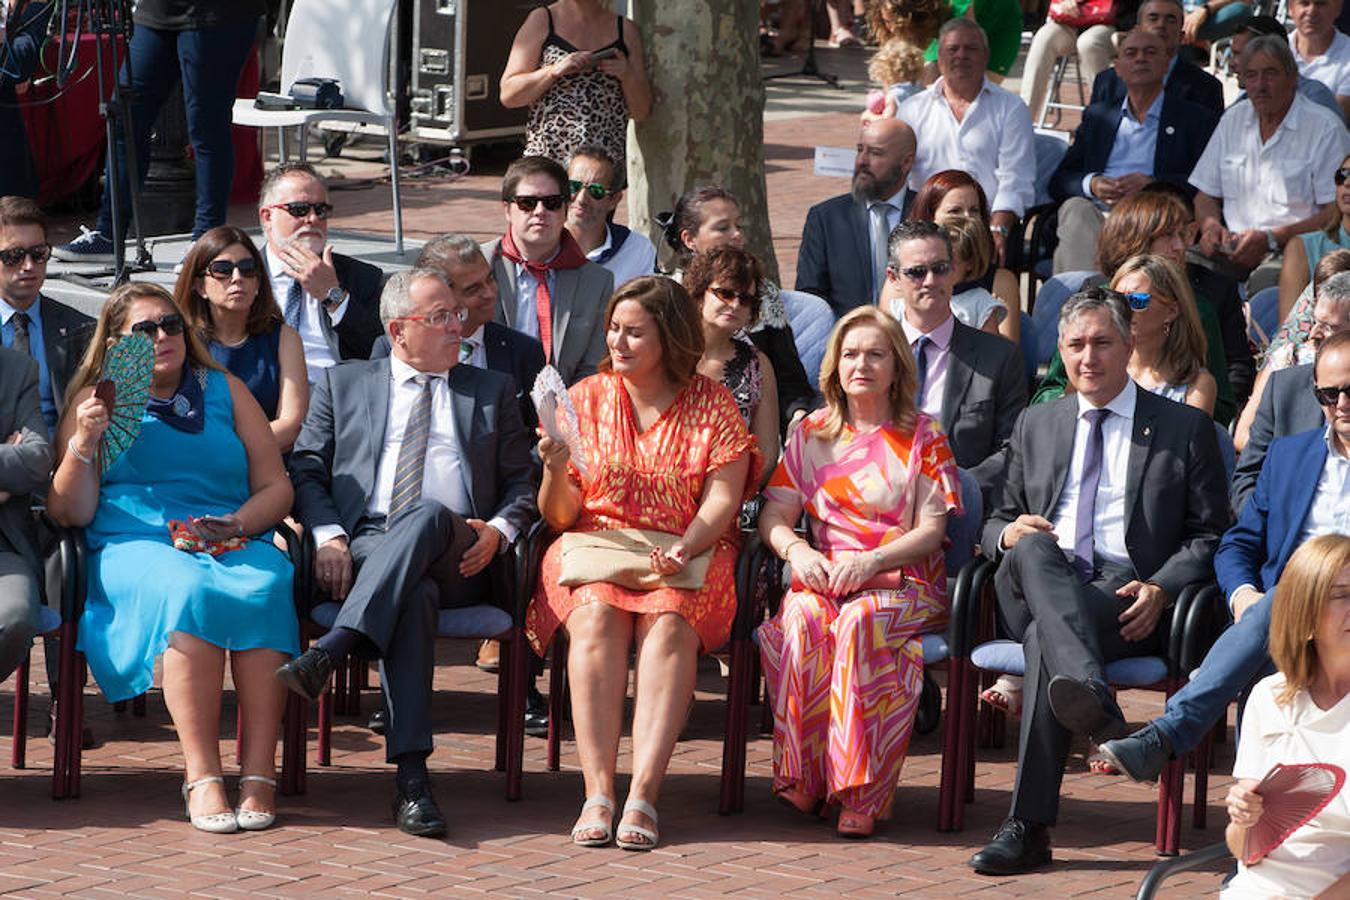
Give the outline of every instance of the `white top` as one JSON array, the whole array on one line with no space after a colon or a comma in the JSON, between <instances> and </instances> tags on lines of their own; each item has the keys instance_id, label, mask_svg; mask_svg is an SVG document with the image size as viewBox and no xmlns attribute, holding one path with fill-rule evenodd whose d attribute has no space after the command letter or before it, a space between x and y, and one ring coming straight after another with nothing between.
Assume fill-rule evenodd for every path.
<instances>
[{"instance_id":1,"label":"white top","mask_svg":"<svg viewBox=\"0 0 1350 900\"><path fill-rule=\"evenodd\" d=\"M981 331L986 323L993 315L995 322L1002 322L1009 312L1003 301L984 288L976 286L950 298L953 313L963 324Z\"/></svg>"},{"instance_id":2,"label":"white top","mask_svg":"<svg viewBox=\"0 0 1350 900\"><path fill-rule=\"evenodd\" d=\"M1319 709L1306 690L1298 692L1286 707L1276 703L1276 696L1286 681L1279 672L1263 679L1254 686L1245 709L1233 773L1234 778L1262 779L1276 763L1291 764L1317 762L1336 764L1350 772L1350 694L1329 710ZM1309 822L1292 833L1280 846L1251 868L1239 864L1238 874L1221 894L1223 900L1272 897L1309 898L1326 889L1350 869L1350 787L1343 787L1339 794Z\"/></svg>"},{"instance_id":3,"label":"white top","mask_svg":"<svg viewBox=\"0 0 1350 900\"><path fill-rule=\"evenodd\" d=\"M1325 436L1328 453L1312 502L1304 522L1299 541L1300 545L1314 537L1326 534L1350 535L1350 459L1340 453L1336 445L1331 429L1328 424Z\"/></svg>"},{"instance_id":4,"label":"white top","mask_svg":"<svg viewBox=\"0 0 1350 900\"><path fill-rule=\"evenodd\" d=\"M942 93L943 79L939 78L930 88L911 97L898 107L896 116L911 126L916 136L917 152L908 183L917 191L932 174L948 169L963 170L977 180L988 198L991 211L1009 211L1019 216L1034 203L1036 171L1033 128L1029 110L1020 97L985 80L980 93L959 123Z\"/></svg>"},{"instance_id":5,"label":"white top","mask_svg":"<svg viewBox=\"0 0 1350 900\"><path fill-rule=\"evenodd\" d=\"M1126 544L1125 497L1128 463L1137 397L1137 386L1128 379L1124 389L1104 407L1114 413L1102 420L1103 457L1093 522L1095 554L1118 565L1131 566ZM1086 452L1091 426L1084 413L1094 408L1080 393L1077 397L1078 409L1070 469L1057 506L1051 518L1058 543L1071 558L1074 553L1077 510Z\"/></svg>"},{"instance_id":6,"label":"white top","mask_svg":"<svg viewBox=\"0 0 1350 900\"><path fill-rule=\"evenodd\" d=\"M1251 103L1240 103L1227 108L1190 177L1190 183L1204 193L1222 200L1224 219L1232 232L1286 225L1312 215L1319 206L1335 200L1334 172L1350 148L1350 135L1341 121L1328 110L1297 94L1286 116L1267 142L1262 145L1256 111Z\"/></svg>"},{"instance_id":7,"label":"white top","mask_svg":"<svg viewBox=\"0 0 1350 900\"><path fill-rule=\"evenodd\" d=\"M321 377L324 370L338 362L322 325L323 310L319 299L306 293L301 307L298 331L302 341L307 371L307 378L311 385ZM269 278L276 303L284 314L288 295L294 280L286 271L285 265L273 252L269 243L265 248ZM331 325L335 327L342 321L350 301L349 297L328 314Z\"/></svg>"},{"instance_id":8,"label":"white top","mask_svg":"<svg viewBox=\"0 0 1350 900\"><path fill-rule=\"evenodd\" d=\"M1290 33L1289 38L1290 47L1296 60L1301 75L1323 83L1337 96L1350 96L1350 38L1340 31L1335 29L1333 40L1325 53L1309 59L1302 56L1295 45L1295 33Z\"/></svg>"},{"instance_id":9,"label":"white top","mask_svg":"<svg viewBox=\"0 0 1350 900\"><path fill-rule=\"evenodd\" d=\"M606 241L585 255L588 259L605 267L613 274L615 290L633 278L655 273L656 250L650 239L635 231L630 231L622 246L608 259L601 262L600 257L611 248L613 241L612 229L606 228Z\"/></svg>"}]
</instances>

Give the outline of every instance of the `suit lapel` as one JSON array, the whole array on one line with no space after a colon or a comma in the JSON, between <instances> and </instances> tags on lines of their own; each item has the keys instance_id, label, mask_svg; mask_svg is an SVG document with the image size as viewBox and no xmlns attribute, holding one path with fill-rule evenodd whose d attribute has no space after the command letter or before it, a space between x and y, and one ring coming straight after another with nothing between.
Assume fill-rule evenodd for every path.
<instances>
[{"instance_id":1,"label":"suit lapel","mask_svg":"<svg viewBox=\"0 0 1350 900\"><path fill-rule=\"evenodd\" d=\"M488 253L494 277L497 283L498 297L498 320L508 327L516 327L516 281L514 264L502 255L500 239L488 246Z\"/></svg>"},{"instance_id":2,"label":"suit lapel","mask_svg":"<svg viewBox=\"0 0 1350 900\"><path fill-rule=\"evenodd\" d=\"M860 268L864 273L867 290L868 301L876 295L878 286L874 284L873 262L871 257L872 241L871 243L869 216L866 204L855 201L851 205L852 213L852 223L855 234L853 242L858 251Z\"/></svg>"},{"instance_id":3,"label":"suit lapel","mask_svg":"<svg viewBox=\"0 0 1350 900\"><path fill-rule=\"evenodd\" d=\"M373 487L376 483L378 466L388 427L390 383L391 377L390 357L386 356L381 359L380 364L375 370L376 375L366 380L366 396L365 401L369 428L365 436L368 448L367 483Z\"/></svg>"},{"instance_id":4,"label":"suit lapel","mask_svg":"<svg viewBox=\"0 0 1350 900\"><path fill-rule=\"evenodd\" d=\"M954 327L948 350L946 383L940 411L940 422L949 435L953 430L956 413L973 376L973 370L967 361L971 351L967 326L957 321Z\"/></svg>"},{"instance_id":5,"label":"suit lapel","mask_svg":"<svg viewBox=\"0 0 1350 900\"><path fill-rule=\"evenodd\" d=\"M562 355L561 348L565 345L567 331L583 268L574 269L554 269L554 283L550 299L553 331L552 337L553 360L559 360Z\"/></svg>"},{"instance_id":6,"label":"suit lapel","mask_svg":"<svg viewBox=\"0 0 1350 900\"><path fill-rule=\"evenodd\" d=\"M1153 422L1157 412L1153 395L1142 389L1136 389L1137 400L1127 463L1125 490L1125 525L1127 533L1130 529L1155 433Z\"/></svg>"},{"instance_id":7,"label":"suit lapel","mask_svg":"<svg viewBox=\"0 0 1350 900\"><path fill-rule=\"evenodd\" d=\"M472 440L474 415L476 404L475 387L469 370L457 366L452 369L448 380L457 440L459 445L461 460L461 469L464 485L474 513L476 517L479 504L474 490L475 478L474 468L475 460L470 451Z\"/></svg>"},{"instance_id":8,"label":"suit lapel","mask_svg":"<svg viewBox=\"0 0 1350 900\"><path fill-rule=\"evenodd\" d=\"M1328 448L1322 432L1318 431L1312 438L1302 453L1298 454L1295 466L1290 473L1297 475L1281 482L1288 487L1290 494L1287 508L1291 513L1280 550L1280 559L1287 560L1295 548L1294 544L1302 534L1303 526L1309 513L1326 464Z\"/></svg>"},{"instance_id":9,"label":"suit lapel","mask_svg":"<svg viewBox=\"0 0 1350 900\"><path fill-rule=\"evenodd\" d=\"M1050 468L1051 482L1055 486L1048 503L1039 513L1047 519L1051 518L1060 500L1064 486L1070 474L1078 409L1078 401L1074 395L1057 401L1059 405L1050 424L1049 444L1047 461Z\"/></svg>"},{"instance_id":10,"label":"suit lapel","mask_svg":"<svg viewBox=\"0 0 1350 900\"><path fill-rule=\"evenodd\" d=\"M65 373L69 371L69 342L68 327L61 322L54 303L45 296L39 296L39 309L42 320L43 344L46 355L48 377L51 382L52 394L60 408L65 387L64 380L58 373Z\"/></svg>"}]
</instances>

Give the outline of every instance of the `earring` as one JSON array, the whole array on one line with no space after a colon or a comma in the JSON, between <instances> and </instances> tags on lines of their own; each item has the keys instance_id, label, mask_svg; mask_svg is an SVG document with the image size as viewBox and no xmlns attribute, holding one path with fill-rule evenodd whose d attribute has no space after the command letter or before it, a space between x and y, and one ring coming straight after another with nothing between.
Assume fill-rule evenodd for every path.
<instances>
[{"instance_id":1,"label":"earring","mask_svg":"<svg viewBox=\"0 0 1350 900\"><path fill-rule=\"evenodd\" d=\"M1173 322L1169 321L1165 323L1164 332L1164 337L1170 337Z\"/></svg>"}]
</instances>

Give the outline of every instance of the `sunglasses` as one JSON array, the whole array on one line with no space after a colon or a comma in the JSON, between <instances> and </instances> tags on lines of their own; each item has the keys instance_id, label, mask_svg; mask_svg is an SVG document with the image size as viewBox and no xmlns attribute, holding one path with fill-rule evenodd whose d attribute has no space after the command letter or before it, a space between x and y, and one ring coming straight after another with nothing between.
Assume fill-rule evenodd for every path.
<instances>
[{"instance_id":1,"label":"sunglasses","mask_svg":"<svg viewBox=\"0 0 1350 900\"><path fill-rule=\"evenodd\" d=\"M1334 175L1334 183L1338 186L1342 185L1347 179L1350 179L1350 167L1342 167L1337 169Z\"/></svg>"},{"instance_id":2,"label":"sunglasses","mask_svg":"<svg viewBox=\"0 0 1350 900\"><path fill-rule=\"evenodd\" d=\"M258 266L255 260L249 256L238 260L215 260L208 264L204 271L213 277L222 280L230 280L237 269L242 278L251 278L258 275Z\"/></svg>"},{"instance_id":3,"label":"sunglasses","mask_svg":"<svg viewBox=\"0 0 1350 900\"><path fill-rule=\"evenodd\" d=\"M1125 300L1133 311L1141 311L1145 310L1150 306L1151 300L1151 294L1148 292L1116 292L1119 296Z\"/></svg>"},{"instance_id":4,"label":"sunglasses","mask_svg":"<svg viewBox=\"0 0 1350 900\"><path fill-rule=\"evenodd\" d=\"M534 196L524 195L511 197L506 201L514 204L520 211L529 213L534 211L537 205L542 203L545 209L549 211L559 211L567 202L567 197L561 194Z\"/></svg>"},{"instance_id":5,"label":"sunglasses","mask_svg":"<svg viewBox=\"0 0 1350 900\"><path fill-rule=\"evenodd\" d=\"M946 276L952 269L952 263L945 261L941 261L928 265L921 265L906 267L897 271L911 281L918 283L923 282L930 273L938 277Z\"/></svg>"},{"instance_id":6,"label":"sunglasses","mask_svg":"<svg viewBox=\"0 0 1350 900\"><path fill-rule=\"evenodd\" d=\"M570 192L573 197L577 196L584 189L592 199L599 201L604 199L613 192L606 186L602 184L593 182L587 183L577 180L569 180L568 184Z\"/></svg>"},{"instance_id":7,"label":"sunglasses","mask_svg":"<svg viewBox=\"0 0 1350 900\"><path fill-rule=\"evenodd\" d=\"M752 307L757 298L756 292L740 292L730 288L709 286L708 290L716 296L721 301L727 303L738 301L747 307Z\"/></svg>"},{"instance_id":8,"label":"sunglasses","mask_svg":"<svg viewBox=\"0 0 1350 900\"><path fill-rule=\"evenodd\" d=\"M153 340L157 331L162 331L165 336L174 336L181 335L184 330L184 319L179 313L170 313L162 316L157 320L144 320L131 325L130 333L141 333Z\"/></svg>"},{"instance_id":9,"label":"sunglasses","mask_svg":"<svg viewBox=\"0 0 1350 900\"><path fill-rule=\"evenodd\" d=\"M308 217L312 211L320 220L327 219L334 208L332 204L325 202L319 202L315 203L302 201L293 202L272 204L263 208L272 209L281 209L285 211L291 216L298 219Z\"/></svg>"},{"instance_id":10,"label":"sunglasses","mask_svg":"<svg viewBox=\"0 0 1350 900\"><path fill-rule=\"evenodd\" d=\"M468 317L468 308L460 307L454 310L440 310L427 315L410 315L398 317L401 322L409 320L421 322L429 327L440 330L448 330L452 320L464 323Z\"/></svg>"},{"instance_id":11,"label":"sunglasses","mask_svg":"<svg viewBox=\"0 0 1350 900\"><path fill-rule=\"evenodd\" d=\"M51 257L51 244L44 243L27 247L11 247L0 251L0 262L7 266L17 266L21 264L25 255L32 259L34 263L44 263Z\"/></svg>"},{"instance_id":12,"label":"sunglasses","mask_svg":"<svg viewBox=\"0 0 1350 900\"><path fill-rule=\"evenodd\" d=\"M1314 393L1320 405L1328 407L1332 407L1338 405L1340 395L1350 397L1350 384L1338 386L1314 387Z\"/></svg>"}]
</instances>

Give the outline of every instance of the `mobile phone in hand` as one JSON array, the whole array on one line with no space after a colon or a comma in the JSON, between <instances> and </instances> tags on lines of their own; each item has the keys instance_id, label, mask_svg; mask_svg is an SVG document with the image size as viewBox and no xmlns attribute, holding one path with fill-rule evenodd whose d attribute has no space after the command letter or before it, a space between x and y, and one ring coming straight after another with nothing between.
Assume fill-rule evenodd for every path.
<instances>
[{"instance_id":1,"label":"mobile phone in hand","mask_svg":"<svg viewBox=\"0 0 1350 900\"><path fill-rule=\"evenodd\" d=\"M598 61L615 57L618 55L619 51L617 47L610 47L591 53L591 61Z\"/></svg>"}]
</instances>

